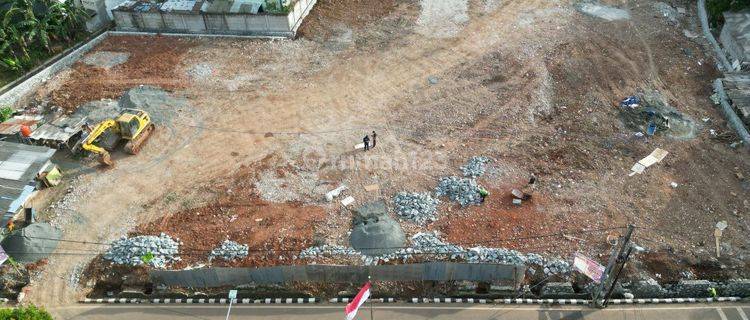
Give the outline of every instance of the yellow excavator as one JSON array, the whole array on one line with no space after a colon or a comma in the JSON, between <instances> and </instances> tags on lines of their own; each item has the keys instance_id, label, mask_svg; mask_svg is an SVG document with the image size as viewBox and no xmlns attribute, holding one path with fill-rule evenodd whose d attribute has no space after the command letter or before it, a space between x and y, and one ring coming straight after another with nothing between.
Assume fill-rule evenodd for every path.
<instances>
[{"instance_id":1,"label":"yellow excavator","mask_svg":"<svg viewBox=\"0 0 750 320\"><path fill-rule=\"evenodd\" d=\"M120 115L115 119L107 119L96 125L93 129L86 125L86 132L79 145L74 148L74 153L79 148L99 155L99 162L108 166L114 165L109 152L123 140L127 141L124 147L125 151L131 154L138 154L145 141L147 140L154 130L155 126L151 120L150 116L146 111L135 109L123 109Z\"/></svg>"}]
</instances>

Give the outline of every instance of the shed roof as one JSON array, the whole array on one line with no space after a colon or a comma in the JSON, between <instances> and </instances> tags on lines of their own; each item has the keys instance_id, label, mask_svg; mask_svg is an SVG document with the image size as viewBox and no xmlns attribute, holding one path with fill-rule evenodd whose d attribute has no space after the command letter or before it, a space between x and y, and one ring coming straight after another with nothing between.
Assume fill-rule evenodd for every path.
<instances>
[{"instance_id":1,"label":"shed roof","mask_svg":"<svg viewBox=\"0 0 750 320\"><path fill-rule=\"evenodd\" d=\"M0 213L8 212L11 206L17 204L17 200L23 196L29 196L26 186L35 179L37 173L46 166L56 150L40 146L36 146L0 141Z\"/></svg>"}]
</instances>

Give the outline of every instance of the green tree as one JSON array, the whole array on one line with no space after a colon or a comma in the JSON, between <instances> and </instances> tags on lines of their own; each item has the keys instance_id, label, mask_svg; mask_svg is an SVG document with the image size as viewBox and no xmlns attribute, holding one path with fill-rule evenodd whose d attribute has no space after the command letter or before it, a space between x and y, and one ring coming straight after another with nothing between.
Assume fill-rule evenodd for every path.
<instances>
[{"instance_id":1,"label":"green tree","mask_svg":"<svg viewBox=\"0 0 750 320\"><path fill-rule=\"evenodd\" d=\"M27 70L33 66L34 61L49 55L53 50L53 45L57 42L71 43L78 35L85 32L86 13L83 8L75 5L72 0L59 1L55 0L0 0L0 68L16 72Z\"/></svg>"},{"instance_id":2,"label":"green tree","mask_svg":"<svg viewBox=\"0 0 750 320\"><path fill-rule=\"evenodd\" d=\"M4 308L0 309L0 320L53 320L52 316L45 310L43 308L39 308L34 305L30 305L26 306L21 306L14 308Z\"/></svg>"}]
</instances>

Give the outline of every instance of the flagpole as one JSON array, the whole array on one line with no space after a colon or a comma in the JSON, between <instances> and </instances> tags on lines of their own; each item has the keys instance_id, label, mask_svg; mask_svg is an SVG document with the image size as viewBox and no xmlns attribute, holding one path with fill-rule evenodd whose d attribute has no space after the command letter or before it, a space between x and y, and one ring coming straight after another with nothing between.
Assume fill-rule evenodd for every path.
<instances>
[{"instance_id":1,"label":"flagpole","mask_svg":"<svg viewBox=\"0 0 750 320\"><path fill-rule=\"evenodd\" d=\"M371 320L374 320L373 301L373 298L371 297L369 298L370 302L371 316ZM369 281L371 286L372 285L370 280L372 276L368 275L368 283Z\"/></svg>"}]
</instances>

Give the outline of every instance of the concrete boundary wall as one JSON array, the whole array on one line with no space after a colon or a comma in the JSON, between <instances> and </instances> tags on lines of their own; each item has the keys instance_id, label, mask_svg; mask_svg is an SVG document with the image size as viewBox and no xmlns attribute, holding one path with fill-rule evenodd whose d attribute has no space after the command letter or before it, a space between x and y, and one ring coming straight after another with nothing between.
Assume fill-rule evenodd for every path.
<instances>
[{"instance_id":1,"label":"concrete boundary wall","mask_svg":"<svg viewBox=\"0 0 750 320\"><path fill-rule=\"evenodd\" d=\"M257 268L211 268L171 271L158 270L150 271L149 275L152 281L157 284L170 286L200 288L219 287L252 283L257 284L275 284L302 281L311 282L342 283L362 283L370 279L378 281L476 281L504 283L517 287L524 279L526 267L521 265L483 264L471 263L430 262L423 263L396 265L358 266L332 265L281 266Z\"/></svg>"},{"instance_id":2,"label":"concrete boundary wall","mask_svg":"<svg viewBox=\"0 0 750 320\"><path fill-rule=\"evenodd\" d=\"M160 32L194 34L215 34L240 35L294 37L303 20L318 0L298 0L292 6L288 14L258 14L236 13L206 13L146 12L111 10L118 30L123 31Z\"/></svg>"}]
</instances>

